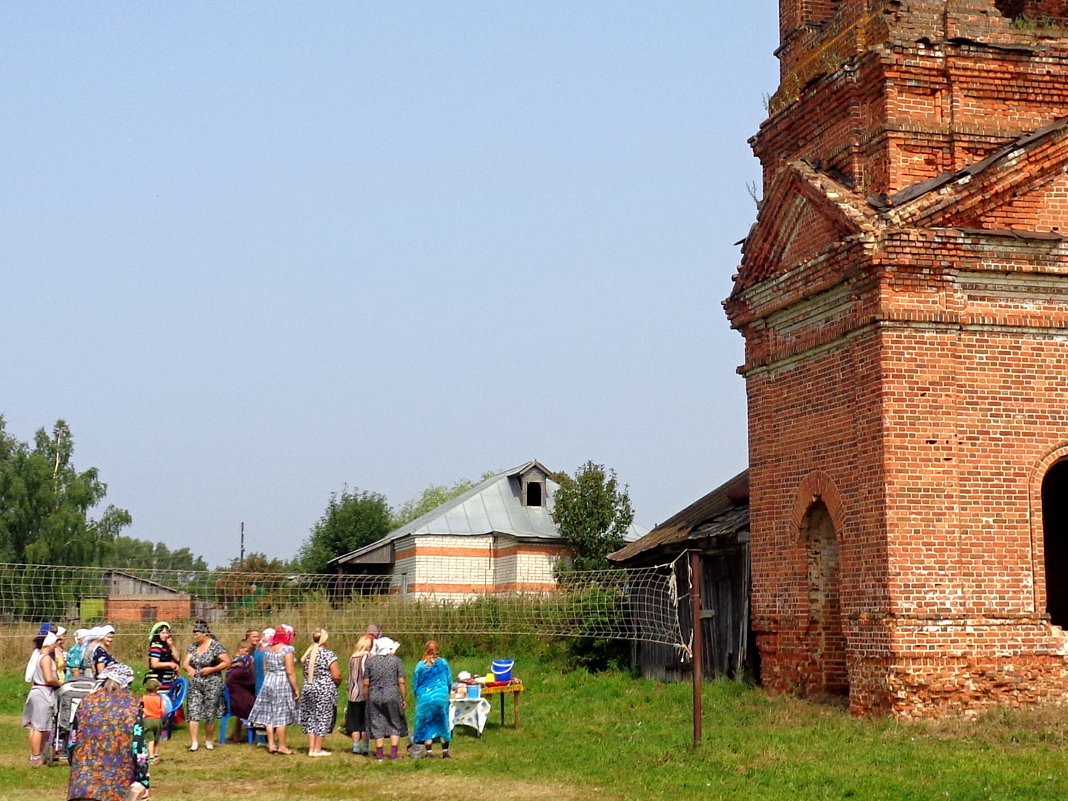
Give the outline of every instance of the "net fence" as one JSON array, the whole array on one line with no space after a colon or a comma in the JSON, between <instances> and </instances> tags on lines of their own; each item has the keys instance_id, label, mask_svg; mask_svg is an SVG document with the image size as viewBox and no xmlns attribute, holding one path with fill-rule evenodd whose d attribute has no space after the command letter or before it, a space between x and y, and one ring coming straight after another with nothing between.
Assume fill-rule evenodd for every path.
<instances>
[{"instance_id":1,"label":"net fence","mask_svg":"<svg viewBox=\"0 0 1068 801\"><path fill-rule=\"evenodd\" d=\"M632 640L686 647L680 623L677 573L674 565L569 573L553 586L532 591L460 592L453 586L437 591L410 592L395 576L258 573L228 570L190 571L0 564L0 637L23 637L43 621L54 621L70 628L110 623L122 633L146 632L154 622L201 619L230 629L263 628L285 622L305 631L320 625L340 634L359 634L373 621L390 633L507 634Z\"/></svg>"}]
</instances>

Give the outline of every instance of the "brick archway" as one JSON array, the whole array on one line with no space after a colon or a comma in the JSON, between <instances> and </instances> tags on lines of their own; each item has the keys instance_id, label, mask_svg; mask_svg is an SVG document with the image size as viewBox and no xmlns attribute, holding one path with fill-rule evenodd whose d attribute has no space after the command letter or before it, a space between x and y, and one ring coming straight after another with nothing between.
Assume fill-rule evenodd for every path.
<instances>
[{"instance_id":1,"label":"brick archway","mask_svg":"<svg viewBox=\"0 0 1068 801\"><path fill-rule=\"evenodd\" d=\"M1047 508L1044 499L1045 484L1052 471L1068 462L1068 445L1061 445L1051 451L1037 463L1031 477L1029 491L1031 534L1031 551L1034 611L1040 614L1048 612L1051 604L1062 609L1065 601L1051 598L1048 593L1047 573L1049 566L1048 559L1052 559L1068 572L1068 551L1048 554L1047 537L1052 532L1047 530L1047 524L1051 527L1055 525L1055 521L1046 519ZM1063 613L1051 621L1056 625L1067 628Z\"/></svg>"},{"instance_id":2,"label":"brick archway","mask_svg":"<svg viewBox=\"0 0 1068 801\"><path fill-rule=\"evenodd\" d=\"M829 475L822 471L812 471L799 484L790 517L791 526L798 535L802 533L806 517L813 504L820 501L826 506L838 538L841 539L844 528L844 513L841 495L836 485Z\"/></svg>"},{"instance_id":3,"label":"brick archway","mask_svg":"<svg viewBox=\"0 0 1068 801\"><path fill-rule=\"evenodd\" d=\"M816 699L849 696L846 642L841 605L841 522L843 518L841 496L834 483L827 474L817 471L808 475L800 484L791 514L791 519L806 552L806 574L808 614L807 643L809 668L806 694Z\"/></svg>"}]
</instances>

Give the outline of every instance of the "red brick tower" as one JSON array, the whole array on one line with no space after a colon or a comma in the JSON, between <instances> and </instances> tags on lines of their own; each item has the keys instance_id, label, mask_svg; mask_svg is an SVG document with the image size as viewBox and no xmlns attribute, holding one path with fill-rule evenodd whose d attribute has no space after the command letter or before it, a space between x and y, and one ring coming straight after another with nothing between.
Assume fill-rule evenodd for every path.
<instances>
[{"instance_id":1,"label":"red brick tower","mask_svg":"<svg viewBox=\"0 0 1068 801\"><path fill-rule=\"evenodd\" d=\"M764 171L764 198L726 309L732 325L744 335L749 418L754 620L766 686L813 696L847 696L855 714L886 710L905 716L969 713L989 704L1068 700L1065 625L1068 629L1068 242L1068 68L1068 0L780 0L781 83L753 145Z\"/></svg>"}]
</instances>

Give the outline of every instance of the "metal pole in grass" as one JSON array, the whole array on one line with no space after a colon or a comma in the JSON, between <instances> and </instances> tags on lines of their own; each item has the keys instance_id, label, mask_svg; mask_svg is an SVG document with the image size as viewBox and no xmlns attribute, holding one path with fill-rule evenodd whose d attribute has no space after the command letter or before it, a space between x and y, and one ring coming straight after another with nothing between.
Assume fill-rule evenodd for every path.
<instances>
[{"instance_id":1,"label":"metal pole in grass","mask_svg":"<svg viewBox=\"0 0 1068 801\"><path fill-rule=\"evenodd\" d=\"M701 590L702 582L702 566L700 552L690 551L691 608L692 630L693 709L693 737L695 746L700 745L702 738L702 696L701 692L703 677L703 635Z\"/></svg>"}]
</instances>

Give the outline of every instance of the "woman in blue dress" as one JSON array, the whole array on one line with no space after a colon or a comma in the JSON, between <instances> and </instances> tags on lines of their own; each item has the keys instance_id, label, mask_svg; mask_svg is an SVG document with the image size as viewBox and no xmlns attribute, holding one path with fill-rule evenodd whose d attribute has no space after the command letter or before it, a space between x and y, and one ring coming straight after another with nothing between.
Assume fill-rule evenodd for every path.
<instances>
[{"instance_id":1,"label":"woman in blue dress","mask_svg":"<svg viewBox=\"0 0 1068 801\"><path fill-rule=\"evenodd\" d=\"M425 645L422 660L417 663L413 675L413 687L416 705L414 722L413 741L425 743L427 757L432 756L432 743L436 739L442 744L442 758L450 758L449 748L451 739L449 724L449 694L452 682L451 669L446 660L440 656L439 647L435 640L429 640Z\"/></svg>"}]
</instances>

